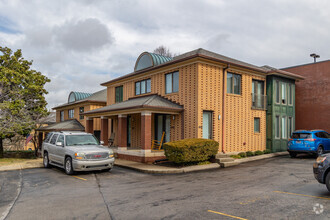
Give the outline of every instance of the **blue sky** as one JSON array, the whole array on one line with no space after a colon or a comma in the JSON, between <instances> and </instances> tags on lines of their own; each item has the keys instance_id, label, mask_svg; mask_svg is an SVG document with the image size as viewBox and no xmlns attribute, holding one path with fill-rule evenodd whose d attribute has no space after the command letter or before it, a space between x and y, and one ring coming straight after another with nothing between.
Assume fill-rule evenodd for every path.
<instances>
[{"instance_id":1,"label":"blue sky","mask_svg":"<svg viewBox=\"0 0 330 220\"><path fill-rule=\"evenodd\" d=\"M293 0L289 1L279 0L234 0L230 1L220 0L186 0L176 1L142 0L136 1L79 0L38 1L0 0L0 45L9 47L14 50L21 49L25 58L33 61L33 67L47 76L53 81L45 86L49 93L46 97L50 108L66 102L70 91L93 92L103 89L100 83L104 82L133 71L136 58L144 51L153 51L156 47L163 45L167 47L174 53L178 54L187 52L198 48L202 48L259 66L268 65L279 68L308 63L313 61L309 54L316 53L322 57L318 60L327 60L330 56L329 40L330 36L330 2L325 0L314 1L310 0Z\"/></svg>"}]
</instances>

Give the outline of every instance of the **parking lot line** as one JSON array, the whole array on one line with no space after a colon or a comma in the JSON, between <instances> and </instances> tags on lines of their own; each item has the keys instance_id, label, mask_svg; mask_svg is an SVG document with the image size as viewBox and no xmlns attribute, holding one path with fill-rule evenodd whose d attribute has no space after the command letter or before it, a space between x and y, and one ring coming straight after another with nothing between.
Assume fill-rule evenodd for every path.
<instances>
[{"instance_id":1,"label":"parking lot line","mask_svg":"<svg viewBox=\"0 0 330 220\"><path fill-rule=\"evenodd\" d=\"M87 179L82 178L77 176L72 176L72 177L82 180L86 181Z\"/></svg>"},{"instance_id":2,"label":"parking lot line","mask_svg":"<svg viewBox=\"0 0 330 220\"><path fill-rule=\"evenodd\" d=\"M315 196L302 194L293 193L287 192L278 191L274 191L272 192L287 194L301 196L314 198L325 199L326 200L330 200L330 198L324 197Z\"/></svg>"},{"instance_id":3,"label":"parking lot line","mask_svg":"<svg viewBox=\"0 0 330 220\"><path fill-rule=\"evenodd\" d=\"M207 211L209 212L221 215L233 218L243 220L247 220L247 219L235 216L234 216L227 214L223 213L210 210Z\"/></svg>"}]
</instances>

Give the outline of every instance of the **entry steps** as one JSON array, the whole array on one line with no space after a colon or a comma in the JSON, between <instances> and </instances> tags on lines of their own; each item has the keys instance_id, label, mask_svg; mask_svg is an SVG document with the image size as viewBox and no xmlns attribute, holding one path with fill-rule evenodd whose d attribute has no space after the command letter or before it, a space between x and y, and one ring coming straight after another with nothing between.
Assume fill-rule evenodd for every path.
<instances>
[{"instance_id":1,"label":"entry steps","mask_svg":"<svg viewBox=\"0 0 330 220\"><path fill-rule=\"evenodd\" d=\"M238 165L240 163L236 162L235 163L235 159L230 157L230 156L227 155L222 153L220 153L216 155L215 159L217 163L219 163L222 168L224 168Z\"/></svg>"}]
</instances>

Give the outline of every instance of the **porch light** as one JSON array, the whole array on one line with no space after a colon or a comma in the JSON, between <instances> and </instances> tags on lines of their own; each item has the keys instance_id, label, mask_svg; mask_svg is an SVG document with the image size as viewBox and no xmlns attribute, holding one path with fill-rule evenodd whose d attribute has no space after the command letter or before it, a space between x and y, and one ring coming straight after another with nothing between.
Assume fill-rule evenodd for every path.
<instances>
[{"instance_id":1,"label":"porch light","mask_svg":"<svg viewBox=\"0 0 330 220\"><path fill-rule=\"evenodd\" d=\"M222 119L221 118L221 115L218 115L218 120Z\"/></svg>"}]
</instances>

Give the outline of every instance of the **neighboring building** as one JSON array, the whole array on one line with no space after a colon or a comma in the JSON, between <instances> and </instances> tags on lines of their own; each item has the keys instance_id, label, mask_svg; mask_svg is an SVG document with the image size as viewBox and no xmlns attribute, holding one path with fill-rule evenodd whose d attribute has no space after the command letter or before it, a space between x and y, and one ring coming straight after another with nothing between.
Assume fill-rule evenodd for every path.
<instances>
[{"instance_id":1,"label":"neighboring building","mask_svg":"<svg viewBox=\"0 0 330 220\"><path fill-rule=\"evenodd\" d=\"M62 122L68 120L76 119L85 127L85 117L81 114L88 111L106 106L107 98L107 90L103 88L103 90L93 93L71 92L68 98L68 103L67 103L54 107L53 110L56 110L56 122ZM100 119L96 118L94 122L93 132L96 137L100 140Z\"/></svg>"},{"instance_id":2,"label":"neighboring building","mask_svg":"<svg viewBox=\"0 0 330 220\"><path fill-rule=\"evenodd\" d=\"M277 75L268 75L267 78L267 118L267 149L269 149L273 152L286 151L287 149L287 143L292 133L295 129L295 84L297 80L301 80L304 78L297 75L291 74L291 75L286 72L267 66L262 67L269 71L274 71Z\"/></svg>"},{"instance_id":3,"label":"neighboring building","mask_svg":"<svg viewBox=\"0 0 330 220\"><path fill-rule=\"evenodd\" d=\"M107 87L107 106L83 113L86 117L86 131L92 133L94 129L94 123L96 118L101 120L101 140L106 142L110 134L115 137L114 143L118 148L118 154L119 158L145 162L151 162L157 159L164 158L164 153L151 151L151 140L160 140L163 132L165 132L165 141L173 141L188 138L206 138L213 139L219 142L219 152L233 152L266 150L266 78L270 76L276 76L295 80L301 77L294 74L272 68L259 67L227 57L202 49L198 49L173 58L145 52L140 55L135 64L134 72L102 84Z\"/></svg>"},{"instance_id":4,"label":"neighboring building","mask_svg":"<svg viewBox=\"0 0 330 220\"><path fill-rule=\"evenodd\" d=\"M291 67L283 68L284 71L295 73L305 77L305 80L301 81L296 84L296 129L322 129L330 132L330 64L330 60L313 63L300 65Z\"/></svg>"}]
</instances>

